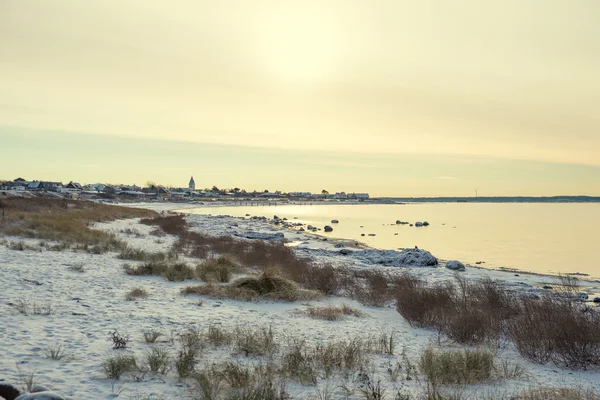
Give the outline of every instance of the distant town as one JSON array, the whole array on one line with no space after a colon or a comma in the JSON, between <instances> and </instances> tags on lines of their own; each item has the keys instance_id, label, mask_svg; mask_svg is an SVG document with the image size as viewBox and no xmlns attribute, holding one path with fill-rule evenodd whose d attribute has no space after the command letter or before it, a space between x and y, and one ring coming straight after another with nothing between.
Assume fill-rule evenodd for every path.
<instances>
[{"instance_id":1,"label":"distant town","mask_svg":"<svg viewBox=\"0 0 600 400\"><path fill-rule=\"evenodd\" d=\"M92 184L82 184L71 181L66 184L54 181L28 180L20 177L10 181L0 181L0 191L7 191L14 195L21 195L38 193L50 196L74 199L102 199L123 201L158 200L163 201L188 200L207 201L230 200L264 201L291 200L345 200L364 201L370 198L368 193L348 193L342 192L330 193L326 190L316 193L307 192L255 191L248 191L239 188L221 189L215 186L211 188L197 189L194 178L191 177L188 186L179 188L162 186L149 181L145 186L118 184L120 185L98 183Z\"/></svg>"}]
</instances>

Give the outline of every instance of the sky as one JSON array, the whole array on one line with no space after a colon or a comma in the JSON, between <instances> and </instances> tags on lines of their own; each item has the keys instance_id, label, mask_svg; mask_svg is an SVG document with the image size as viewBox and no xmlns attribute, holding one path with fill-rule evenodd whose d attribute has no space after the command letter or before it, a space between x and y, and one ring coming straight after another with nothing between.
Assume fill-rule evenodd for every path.
<instances>
[{"instance_id":1,"label":"sky","mask_svg":"<svg viewBox=\"0 0 600 400\"><path fill-rule=\"evenodd\" d=\"M0 0L0 150L0 179L24 178L87 182L142 183L149 181L184 187L193 174L198 187L238 187L248 189L367 192L375 196L470 196L477 190L480 195L600 195L600 23L600 2L595 0L417 1L407 0L235 0L179 0L175 2L140 0Z\"/></svg>"}]
</instances>

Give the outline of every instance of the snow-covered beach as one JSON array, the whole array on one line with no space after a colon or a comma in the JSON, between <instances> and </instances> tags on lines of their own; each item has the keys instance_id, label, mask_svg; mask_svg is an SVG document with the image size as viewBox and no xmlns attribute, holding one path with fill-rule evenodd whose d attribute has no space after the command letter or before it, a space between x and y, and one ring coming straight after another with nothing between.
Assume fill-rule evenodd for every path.
<instances>
[{"instance_id":1,"label":"snow-covered beach","mask_svg":"<svg viewBox=\"0 0 600 400\"><path fill-rule=\"evenodd\" d=\"M100 366L107 357L124 352L141 357L152 347L161 346L177 352L173 338L190 328L206 329L211 325L230 331L238 327L270 327L283 349L294 339L304 339L310 345L335 341L376 338L383 334L393 334L396 350L394 355L372 354L368 366L375 380L380 380L390 399L398 391L418 399L426 390L426 383L416 370L411 372L409 365L416 366L421 353L430 346L452 349L463 348L431 330L412 327L390 303L384 307L368 307L348 298L330 297L308 302L284 302L270 301L250 302L181 295L180 290L191 282L170 282L159 276L128 276L123 271L123 263L114 252L95 254L71 251L50 251L39 245L40 239L8 237L0 247L0 304L3 320L0 329L0 347L3 353L0 363L0 382L22 385L27 376L71 399L179 399L194 398L186 380L180 380L172 371L166 374L148 373L127 376L119 381L106 379ZM397 261L403 252L371 249L342 240L326 240L310 232L293 230L263 219L187 214L186 218L191 231L217 236L228 235L287 241L298 254L329 264L357 269L384 269L392 273L409 270L418 277L433 283L453 280L456 272L445 267L444 260L438 266L416 265L428 259L420 256L408 268ZM579 387L600 389L600 374L596 371L575 371L559 368L551 364L540 365L524 360L510 343L493 349L499 361L523 366L526 372L512 379L496 379L454 389L473 398L507 398L522 390L539 387ZM132 248L152 252L169 252L177 238L172 235L155 235L151 226L140 224L138 218L95 224L94 229L113 233ZM314 385L302 385L292 380L287 381L287 390L294 399L318 398L327 390L332 391L331 399L362 399L358 376L334 375L328 378L321 377ZM552 276L489 270L468 265L462 275L469 279L489 278L500 281L513 290L534 294L542 293L557 282ZM347 304L363 313L364 317L348 316L338 321L317 320L300 313L310 306ZM208 346L200 356L198 368L230 360L254 364L258 359L237 354L229 347ZM114 350L107 334L115 330L129 337L128 349ZM47 305L49 313L20 313L16 304ZM164 212L182 208L180 204L151 203L137 206ZM54 360L47 356L48 349L58 344L62 345L70 359ZM581 288L592 299L600 289L600 283L593 281L582 281ZM143 331L159 330L165 335L155 344L145 343ZM142 287L149 293L148 297L127 301L126 296L132 289ZM393 378L389 371L397 365L403 365L403 374L412 374L411 379ZM179 261L194 264L199 261L180 254ZM24 250L13 250L11 243L24 243Z\"/></svg>"}]
</instances>

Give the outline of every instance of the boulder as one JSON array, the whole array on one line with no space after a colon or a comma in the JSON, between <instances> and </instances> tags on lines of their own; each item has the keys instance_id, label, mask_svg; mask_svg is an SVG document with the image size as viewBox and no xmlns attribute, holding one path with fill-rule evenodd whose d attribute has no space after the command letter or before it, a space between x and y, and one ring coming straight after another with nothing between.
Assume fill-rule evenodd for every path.
<instances>
[{"instance_id":1,"label":"boulder","mask_svg":"<svg viewBox=\"0 0 600 400\"><path fill-rule=\"evenodd\" d=\"M577 295L578 300L583 301L588 300L589 296L587 293L583 292L579 292Z\"/></svg>"},{"instance_id":2,"label":"boulder","mask_svg":"<svg viewBox=\"0 0 600 400\"><path fill-rule=\"evenodd\" d=\"M426 221L424 221L423 224L423 226L429 226L430 224Z\"/></svg>"},{"instance_id":3,"label":"boulder","mask_svg":"<svg viewBox=\"0 0 600 400\"><path fill-rule=\"evenodd\" d=\"M281 218L279 216L275 215L274 215L273 219L275 220L279 220Z\"/></svg>"},{"instance_id":4,"label":"boulder","mask_svg":"<svg viewBox=\"0 0 600 400\"><path fill-rule=\"evenodd\" d=\"M366 235L364 233L360 233L362 234L360 235L364 237Z\"/></svg>"},{"instance_id":5,"label":"boulder","mask_svg":"<svg viewBox=\"0 0 600 400\"><path fill-rule=\"evenodd\" d=\"M421 227L423 226L423 222L419 221L418 221L413 224L417 227Z\"/></svg>"},{"instance_id":6,"label":"boulder","mask_svg":"<svg viewBox=\"0 0 600 400\"><path fill-rule=\"evenodd\" d=\"M330 226L325 226L324 229L325 232L332 232L333 230L334 229Z\"/></svg>"},{"instance_id":7,"label":"boulder","mask_svg":"<svg viewBox=\"0 0 600 400\"><path fill-rule=\"evenodd\" d=\"M51 391L45 391L41 392L20 395L14 400L66 400L64 396L59 393Z\"/></svg>"},{"instance_id":8,"label":"boulder","mask_svg":"<svg viewBox=\"0 0 600 400\"><path fill-rule=\"evenodd\" d=\"M370 233L372 234L368 234L368 236L376 236L376 234Z\"/></svg>"},{"instance_id":9,"label":"boulder","mask_svg":"<svg viewBox=\"0 0 600 400\"><path fill-rule=\"evenodd\" d=\"M19 396L20 395L20 391L14 386L10 384L0 384L0 396L2 397L6 400L13 400Z\"/></svg>"},{"instance_id":10,"label":"boulder","mask_svg":"<svg viewBox=\"0 0 600 400\"><path fill-rule=\"evenodd\" d=\"M389 250L364 249L351 251L353 256L367 261L372 264L376 264L388 266L402 267L407 266L423 267L428 266L434 266L438 264L438 260L429 251L418 249L402 249L401 251Z\"/></svg>"},{"instance_id":11,"label":"boulder","mask_svg":"<svg viewBox=\"0 0 600 400\"><path fill-rule=\"evenodd\" d=\"M593 302L596 303L600 303L600 297L594 297Z\"/></svg>"},{"instance_id":12,"label":"boulder","mask_svg":"<svg viewBox=\"0 0 600 400\"><path fill-rule=\"evenodd\" d=\"M335 219L331 220L331 223L339 223L339 220Z\"/></svg>"},{"instance_id":13,"label":"boulder","mask_svg":"<svg viewBox=\"0 0 600 400\"><path fill-rule=\"evenodd\" d=\"M450 260L446 262L446 268L456 271L465 271L465 265L461 262L457 260Z\"/></svg>"},{"instance_id":14,"label":"boulder","mask_svg":"<svg viewBox=\"0 0 600 400\"><path fill-rule=\"evenodd\" d=\"M345 247L343 243L338 243L333 247L338 248L343 248Z\"/></svg>"},{"instance_id":15,"label":"boulder","mask_svg":"<svg viewBox=\"0 0 600 400\"><path fill-rule=\"evenodd\" d=\"M339 249L339 254L344 255L348 255L352 253L352 251L348 249L341 249L340 251Z\"/></svg>"},{"instance_id":16,"label":"boulder","mask_svg":"<svg viewBox=\"0 0 600 400\"><path fill-rule=\"evenodd\" d=\"M398 220L396 220L396 224L402 224L402 221Z\"/></svg>"}]
</instances>

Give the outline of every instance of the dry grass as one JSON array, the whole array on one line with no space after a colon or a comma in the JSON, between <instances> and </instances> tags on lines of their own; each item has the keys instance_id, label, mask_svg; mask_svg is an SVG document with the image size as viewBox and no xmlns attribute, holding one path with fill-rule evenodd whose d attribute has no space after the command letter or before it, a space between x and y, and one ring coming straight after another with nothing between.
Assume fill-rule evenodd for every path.
<instances>
[{"instance_id":1,"label":"dry grass","mask_svg":"<svg viewBox=\"0 0 600 400\"><path fill-rule=\"evenodd\" d=\"M111 379L118 380L125 373L134 371L139 368L137 366L137 361L134 355L127 354L119 355L107 358L106 360L102 362L101 367L107 379Z\"/></svg>"},{"instance_id":2,"label":"dry grass","mask_svg":"<svg viewBox=\"0 0 600 400\"><path fill-rule=\"evenodd\" d=\"M9 235L43 239L68 243L75 243L88 246L88 251L95 252L121 249L122 244L113 234L91 229L90 225L96 222L103 222L125 218L147 217L157 215L153 211L117 206L111 206L92 202L45 198L11 198L2 200L5 217L0 227L0 232Z\"/></svg>"},{"instance_id":3,"label":"dry grass","mask_svg":"<svg viewBox=\"0 0 600 400\"><path fill-rule=\"evenodd\" d=\"M321 319L331 321L336 321L341 320L348 315L356 317L362 317L365 315L360 310L353 308L346 304L344 304L337 306L332 305L324 306L318 306L310 307L307 309L300 312L312 318Z\"/></svg>"},{"instance_id":4,"label":"dry grass","mask_svg":"<svg viewBox=\"0 0 600 400\"><path fill-rule=\"evenodd\" d=\"M133 288L127 293L126 298L127 301L131 301L142 298L145 298L149 296L149 293L143 288Z\"/></svg>"},{"instance_id":5,"label":"dry grass","mask_svg":"<svg viewBox=\"0 0 600 400\"><path fill-rule=\"evenodd\" d=\"M300 287L294 282L278 276L265 273L258 275L241 278L227 285L212 285L188 286L182 290L182 294L196 294L216 298L226 298L244 301L279 300L292 302L313 300L322 297L320 293L313 291L304 289Z\"/></svg>"},{"instance_id":6,"label":"dry grass","mask_svg":"<svg viewBox=\"0 0 600 400\"><path fill-rule=\"evenodd\" d=\"M383 307L393 300L395 293L395 282L391 275L383 271L374 269L355 271L353 278L348 281L347 285L347 289L351 298L356 300L360 303L367 306Z\"/></svg>"},{"instance_id":7,"label":"dry grass","mask_svg":"<svg viewBox=\"0 0 600 400\"><path fill-rule=\"evenodd\" d=\"M219 327L215 325L209 325L206 335L206 340L207 342L217 346L228 345L233 342L234 334Z\"/></svg>"},{"instance_id":8,"label":"dry grass","mask_svg":"<svg viewBox=\"0 0 600 400\"><path fill-rule=\"evenodd\" d=\"M161 276L170 281L183 281L189 279L193 279L195 275L194 271L191 267L184 263L160 262L149 262L135 267L128 264L124 264L123 267L127 275L138 276L149 276L153 275L157 276Z\"/></svg>"},{"instance_id":9,"label":"dry grass","mask_svg":"<svg viewBox=\"0 0 600 400\"><path fill-rule=\"evenodd\" d=\"M271 356L278 352L280 345L275 342L274 333L270 326L267 328L248 328L250 327L242 328L238 327L234 332L233 340L234 350L236 353L245 355L246 357L251 356L262 356L267 355Z\"/></svg>"},{"instance_id":10,"label":"dry grass","mask_svg":"<svg viewBox=\"0 0 600 400\"><path fill-rule=\"evenodd\" d=\"M220 256L222 257L209 258L196 267L196 274L203 282L217 283L215 282L226 283L231 280L233 273L240 272L242 268L230 257Z\"/></svg>"},{"instance_id":11,"label":"dry grass","mask_svg":"<svg viewBox=\"0 0 600 400\"><path fill-rule=\"evenodd\" d=\"M491 352L484 350L457 350L447 351L428 348L422 353L419 366L421 372L426 376L429 383L435 387L439 385L450 384L458 385L473 384L486 381L491 379L494 368L494 356Z\"/></svg>"}]
</instances>

